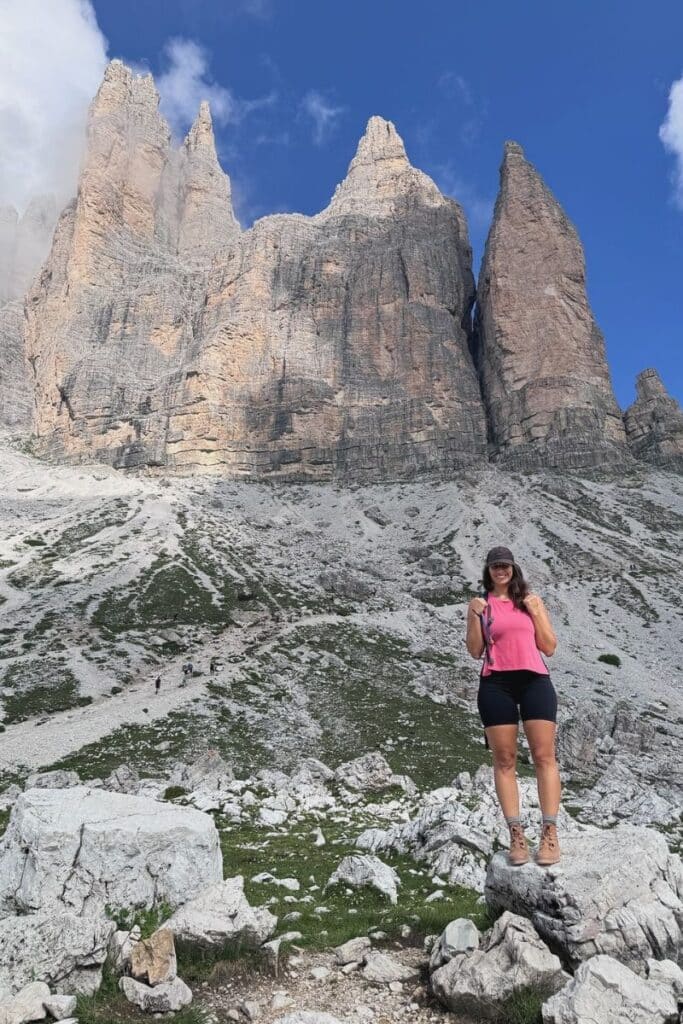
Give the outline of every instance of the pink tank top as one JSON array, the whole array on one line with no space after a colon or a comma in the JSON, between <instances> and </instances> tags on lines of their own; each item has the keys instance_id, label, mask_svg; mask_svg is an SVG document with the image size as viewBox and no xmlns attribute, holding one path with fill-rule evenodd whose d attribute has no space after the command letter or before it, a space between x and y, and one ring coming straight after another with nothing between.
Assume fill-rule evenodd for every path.
<instances>
[{"instance_id":1,"label":"pink tank top","mask_svg":"<svg viewBox=\"0 0 683 1024\"><path fill-rule=\"evenodd\" d=\"M536 646L533 619L526 613L516 608L512 601L504 601L488 593L487 598L487 609L483 612L482 623L487 643L487 650L484 656L483 676L490 675L492 671L505 671L528 670L547 675L548 670Z\"/></svg>"}]
</instances>

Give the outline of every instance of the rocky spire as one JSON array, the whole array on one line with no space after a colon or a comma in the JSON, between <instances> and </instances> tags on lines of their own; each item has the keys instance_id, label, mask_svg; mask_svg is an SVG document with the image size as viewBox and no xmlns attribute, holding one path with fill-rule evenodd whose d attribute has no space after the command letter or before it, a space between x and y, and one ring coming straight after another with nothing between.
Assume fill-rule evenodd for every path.
<instances>
[{"instance_id":1,"label":"rocky spire","mask_svg":"<svg viewBox=\"0 0 683 1024\"><path fill-rule=\"evenodd\" d=\"M425 205L444 205L447 201L427 175L413 167L408 160L403 142L392 123L378 116L372 116L368 122L365 133L360 139L356 153L349 167L346 178L338 185L330 205L319 217L342 216L358 213L367 216L391 216L408 195L418 193Z\"/></svg>"},{"instance_id":2,"label":"rocky spire","mask_svg":"<svg viewBox=\"0 0 683 1024\"><path fill-rule=\"evenodd\" d=\"M499 193L480 274L474 350L488 417L492 458L512 468L530 469L543 466L574 467L597 465L624 457L626 446L621 415L612 390L603 339L587 300L583 249L575 229L518 144L510 141L505 146Z\"/></svg>"},{"instance_id":3,"label":"rocky spire","mask_svg":"<svg viewBox=\"0 0 683 1024\"><path fill-rule=\"evenodd\" d=\"M678 402L668 394L656 369L648 368L639 373L636 382L636 401L625 411L624 418L627 439L632 452L635 457L662 467L683 471L683 412Z\"/></svg>"},{"instance_id":4,"label":"rocky spire","mask_svg":"<svg viewBox=\"0 0 683 1024\"><path fill-rule=\"evenodd\" d=\"M230 181L220 166L217 155L211 115L208 102L202 101L198 114L183 144L179 169L180 217L178 244L179 253L201 258L211 257L220 247L231 243L240 234L240 227L234 215L232 206Z\"/></svg>"}]
</instances>

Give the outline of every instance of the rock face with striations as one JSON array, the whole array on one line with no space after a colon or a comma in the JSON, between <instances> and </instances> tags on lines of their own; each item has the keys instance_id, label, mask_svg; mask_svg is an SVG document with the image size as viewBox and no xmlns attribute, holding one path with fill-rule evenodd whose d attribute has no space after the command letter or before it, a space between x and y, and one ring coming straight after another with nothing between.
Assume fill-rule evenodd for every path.
<instances>
[{"instance_id":1,"label":"rock face with striations","mask_svg":"<svg viewBox=\"0 0 683 1024\"><path fill-rule=\"evenodd\" d=\"M621 414L612 391L602 336L594 319L586 296L584 255L577 233L533 166L525 158L520 146L509 141L505 147L500 189L479 278L474 351L487 412L492 459L507 467L524 470L541 467L580 468L622 460L627 452Z\"/></svg>"},{"instance_id":2,"label":"rock face with striations","mask_svg":"<svg viewBox=\"0 0 683 1024\"><path fill-rule=\"evenodd\" d=\"M636 400L627 410L624 416L627 439L632 452L635 457L662 467L683 471L683 412L677 401L668 394L656 370L650 367L639 374L636 383Z\"/></svg>"},{"instance_id":3,"label":"rock face with striations","mask_svg":"<svg viewBox=\"0 0 683 1024\"><path fill-rule=\"evenodd\" d=\"M484 410L469 347L469 317L474 298L470 248L462 209L409 163L393 124L372 117L347 174L326 210L315 216L278 215L265 218L243 233L232 212L229 181L218 163L208 107L204 104L182 148L174 151L151 76L139 77L114 60L91 107L86 157L76 201L61 215L50 257L27 299L26 357L35 370L35 427L42 451L63 460L101 458L118 466L165 465L184 472L205 469L255 476L278 474L297 477L410 475L422 469L449 469L481 459L486 450Z\"/></svg>"}]
</instances>

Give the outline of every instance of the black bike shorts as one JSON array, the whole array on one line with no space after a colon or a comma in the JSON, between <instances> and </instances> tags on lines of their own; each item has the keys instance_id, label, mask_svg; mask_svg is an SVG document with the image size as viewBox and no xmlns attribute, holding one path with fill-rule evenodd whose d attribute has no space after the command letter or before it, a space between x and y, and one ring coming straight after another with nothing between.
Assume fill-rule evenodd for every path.
<instances>
[{"instance_id":1,"label":"black bike shorts","mask_svg":"<svg viewBox=\"0 0 683 1024\"><path fill-rule=\"evenodd\" d=\"M505 724L518 725L521 716L522 721L538 719L556 722L557 708L557 697L549 675L526 670L494 672L489 675L480 677L480 684L478 694L478 709L484 728Z\"/></svg>"}]
</instances>

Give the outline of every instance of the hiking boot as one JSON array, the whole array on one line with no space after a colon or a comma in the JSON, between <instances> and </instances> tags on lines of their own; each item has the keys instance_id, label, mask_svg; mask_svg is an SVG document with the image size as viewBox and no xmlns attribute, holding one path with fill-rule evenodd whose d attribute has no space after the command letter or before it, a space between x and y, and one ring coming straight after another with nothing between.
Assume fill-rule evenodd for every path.
<instances>
[{"instance_id":1,"label":"hiking boot","mask_svg":"<svg viewBox=\"0 0 683 1024\"><path fill-rule=\"evenodd\" d=\"M529 852L523 828L521 824L512 824L509 829L510 833L509 863L515 866L519 866L528 862L529 858Z\"/></svg>"},{"instance_id":2,"label":"hiking boot","mask_svg":"<svg viewBox=\"0 0 683 1024\"><path fill-rule=\"evenodd\" d=\"M559 862L560 858L560 849L556 825L548 823L543 826L540 843L536 855L536 863L541 866L547 866Z\"/></svg>"}]
</instances>

